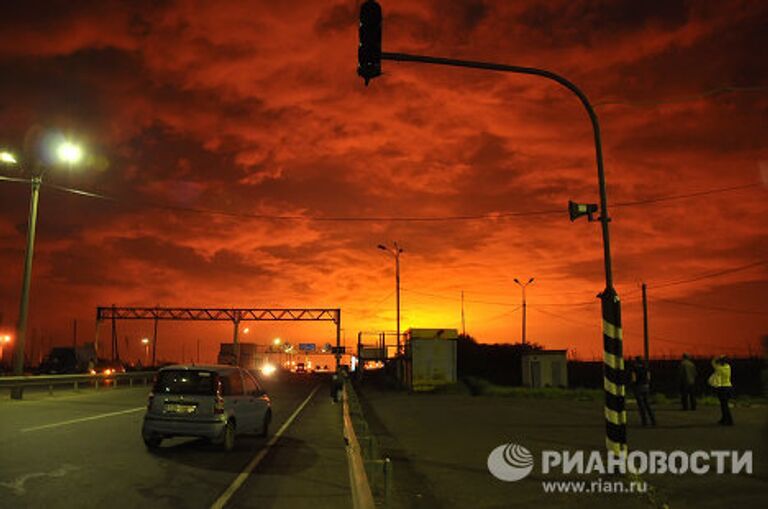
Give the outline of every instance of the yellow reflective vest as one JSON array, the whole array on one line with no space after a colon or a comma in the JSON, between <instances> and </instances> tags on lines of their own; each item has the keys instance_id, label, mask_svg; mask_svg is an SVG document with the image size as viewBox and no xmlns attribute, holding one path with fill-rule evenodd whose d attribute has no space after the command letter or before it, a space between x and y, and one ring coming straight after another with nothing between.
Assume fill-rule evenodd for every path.
<instances>
[{"instance_id":1,"label":"yellow reflective vest","mask_svg":"<svg viewBox=\"0 0 768 509\"><path fill-rule=\"evenodd\" d=\"M731 387L731 368L729 364L719 364L716 360L712 360L712 365L714 372L709 379L709 384L713 387Z\"/></svg>"}]
</instances>

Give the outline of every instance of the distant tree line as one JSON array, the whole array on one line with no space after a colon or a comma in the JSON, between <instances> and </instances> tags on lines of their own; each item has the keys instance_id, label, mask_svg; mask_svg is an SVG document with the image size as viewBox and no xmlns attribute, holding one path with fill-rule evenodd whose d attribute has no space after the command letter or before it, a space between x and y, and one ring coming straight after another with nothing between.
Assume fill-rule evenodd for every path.
<instances>
[{"instance_id":1,"label":"distant tree line","mask_svg":"<svg viewBox=\"0 0 768 509\"><path fill-rule=\"evenodd\" d=\"M522 386L521 362L523 354L544 350L543 346L535 343L493 344L478 343L471 335L459 335L457 343L457 369L459 378L466 377L478 377L499 385ZM766 377L764 359L757 357L730 359L735 394L757 396L765 394ZM679 394L679 359L650 359L651 391L672 396ZM591 388L603 388L603 361L590 361L568 360L568 382L570 387ZM699 394L708 393L707 379L712 372L711 358L692 358L698 370L697 388ZM630 359L625 359L626 365L630 365ZM765 343L768 350L768 337Z\"/></svg>"},{"instance_id":2,"label":"distant tree line","mask_svg":"<svg viewBox=\"0 0 768 509\"><path fill-rule=\"evenodd\" d=\"M469 335L459 335L457 343L457 371L459 378L470 376L482 378L499 385L522 385L521 362L523 354L543 350L542 346L535 343L495 344L485 344L479 343Z\"/></svg>"}]
</instances>

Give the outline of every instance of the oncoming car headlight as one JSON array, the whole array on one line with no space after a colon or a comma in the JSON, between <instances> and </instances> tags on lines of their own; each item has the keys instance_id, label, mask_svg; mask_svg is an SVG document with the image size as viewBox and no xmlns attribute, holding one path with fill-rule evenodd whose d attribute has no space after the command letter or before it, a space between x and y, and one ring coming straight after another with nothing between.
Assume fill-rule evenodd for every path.
<instances>
[{"instance_id":1,"label":"oncoming car headlight","mask_svg":"<svg viewBox=\"0 0 768 509\"><path fill-rule=\"evenodd\" d=\"M276 370L276 366L270 363L265 363L260 369L261 373L265 376L271 376Z\"/></svg>"}]
</instances>

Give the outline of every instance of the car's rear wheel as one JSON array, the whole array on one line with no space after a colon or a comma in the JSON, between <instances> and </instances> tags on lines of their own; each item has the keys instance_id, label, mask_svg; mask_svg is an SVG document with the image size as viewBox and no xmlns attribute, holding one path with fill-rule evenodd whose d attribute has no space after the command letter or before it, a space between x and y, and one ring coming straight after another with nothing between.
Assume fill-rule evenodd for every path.
<instances>
[{"instance_id":1,"label":"car's rear wheel","mask_svg":"<svg viewBox=\"0 0 768 509\"><path fill-rule=\"evenodd\" d=\"M146 447L151 450L154 450L159 448L162 442L163 438L158 436L152 436L148 437L142 437Z\"/></svg>"},{"instance_id":2,"label":"car's rear wheel","mask_svg":"<svg viewBox=\"0 0 768 509\"><path fill-rule=\"evenodd\" d=\"M235 431L236 431L234 422L231 420L228 421L223 430L221 435L220 444L223 449L228 452L234 448L235 438Z\"/></svg>"},{"instance_id":3,"label":"car's rear wheel","mask_svg":"<svg viewBox=\"0 0 768 509\"><path fill-rule=\"evenodd\" d=\"M268 410L265 415L263 422L262 427L259 433L260 438L261 437L265 437L268 435L270 423L271 423L271 410Z\"/></svg>"}]
</instances>

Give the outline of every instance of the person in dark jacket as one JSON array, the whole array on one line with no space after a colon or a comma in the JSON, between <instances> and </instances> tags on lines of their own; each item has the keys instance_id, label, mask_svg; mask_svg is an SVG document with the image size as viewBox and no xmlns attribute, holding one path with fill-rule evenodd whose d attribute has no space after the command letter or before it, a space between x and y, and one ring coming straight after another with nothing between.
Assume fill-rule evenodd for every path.
<instances>
[{"instance_id":1,"label":"person in dark jacket","mask_svg":"<svg viewBox=\"0 0 768 509\"><path fill-rule=\"evenodd\" d=\"M343 386L343 375L341 370L337 368L336 372L332 376L330 389L331 393L331 400L334 404L338 402L340 397Z\"/></svg>"},{"instance_id":2,"label":"person in dark jacket","mask_svg":"<svg viewBox=\"0 0 768 509\"><path fill-rule=\"evenodd\" d=\"M696 401L695 388L697 376L697 370L695 365L690 358L689 354L684 353L679 368L679 376L682 410L696 410Z\"/></svg>"},{"instance_id":3,"label":"person in dark jacket","mask_svg":"<svg viewBox=\"0 0 768 509\"><path fill-rule=\"evenodd\" d=\"M638 356L635 359L631 367L631 379L634 395L636 399L641 419L642 425L646 427L649 423L653 426L657 425L655 416L648 399L650 390L650 374L642 358Z\"/></svg>"}]
</instances>

